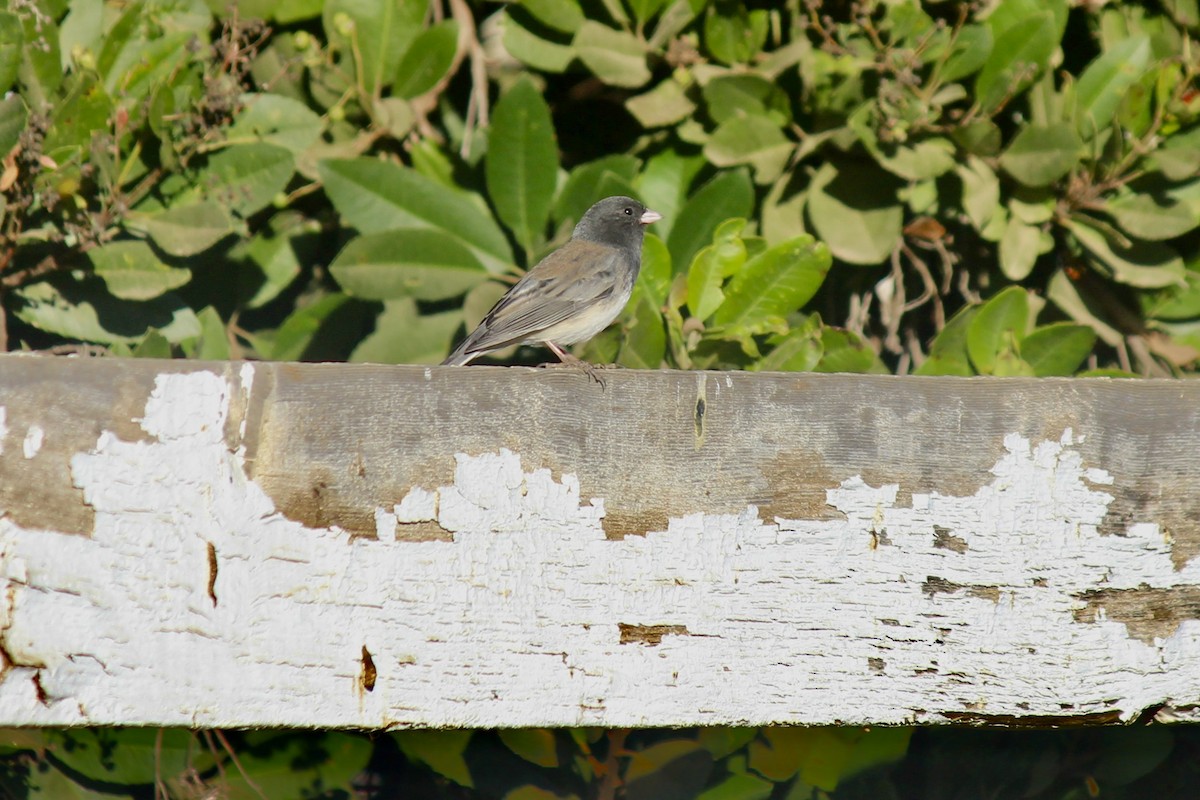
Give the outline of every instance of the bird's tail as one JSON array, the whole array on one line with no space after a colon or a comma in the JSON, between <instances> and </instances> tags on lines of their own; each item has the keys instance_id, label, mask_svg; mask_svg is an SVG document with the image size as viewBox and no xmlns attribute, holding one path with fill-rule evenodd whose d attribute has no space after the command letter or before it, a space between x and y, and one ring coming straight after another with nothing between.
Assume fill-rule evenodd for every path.
<instances>
[{"instance_id":1,"label":"bird's tail","mask_svg":"<svg viewBox=\"0 0 1200 800\"><path fill-rule=\"evenodd\" d=\"M441 364L447 366L462 366L468 364L478 353L466 353L467 345L471 342L469 337L461 343Z\"/></svg>"}]
</instances>

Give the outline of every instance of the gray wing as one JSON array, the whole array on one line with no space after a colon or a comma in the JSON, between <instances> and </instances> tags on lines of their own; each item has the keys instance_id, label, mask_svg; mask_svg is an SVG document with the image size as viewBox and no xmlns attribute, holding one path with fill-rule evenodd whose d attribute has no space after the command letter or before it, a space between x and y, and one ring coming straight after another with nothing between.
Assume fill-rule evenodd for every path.
<instances>
[{"instance_id":1,"label":"gray wing","mask_svg":"<svg viewBox=\"0 0 1200 800\"><path fill-rule=\"evenodd\" d=\"M464 363L475 355L535 339L537 334L579 313L612 294L617 288L619 267L622 251L611 247L577 240L552 253L532 269L498 301L475 330L459 346L445 362Z\"/></svg>"}]
</instances>

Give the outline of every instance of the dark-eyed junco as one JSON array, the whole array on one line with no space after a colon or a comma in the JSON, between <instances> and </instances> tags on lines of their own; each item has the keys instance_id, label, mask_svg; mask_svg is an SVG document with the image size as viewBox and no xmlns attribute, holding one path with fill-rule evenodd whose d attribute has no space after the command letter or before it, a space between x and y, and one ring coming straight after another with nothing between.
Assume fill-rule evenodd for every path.
<instances>
[{"instance_id":1,"label":"dark-eyed junco","mask_svg":"<svg viewBox=\"0 0 1200 800\"><path fill-rule=\"evenodd\" d=\"M630 197L614 196L594 203L575 227L570 241L534 265L496 304L473 331L442 364L463 365L488 352L521 343L543 343L562 361L574 364L579 361L564 351L561 346L587 340L607 327L620 313L630 297L641 265L641 252L645 227L662 217Z\"/></svg>"}]
</instances>

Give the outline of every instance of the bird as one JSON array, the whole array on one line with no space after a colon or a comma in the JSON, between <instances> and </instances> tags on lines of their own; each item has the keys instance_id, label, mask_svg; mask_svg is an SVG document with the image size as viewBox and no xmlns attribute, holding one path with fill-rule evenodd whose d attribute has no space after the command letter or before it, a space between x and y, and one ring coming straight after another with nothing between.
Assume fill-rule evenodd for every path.
<instances>
[{"instance_id":1,"label":"bird","mask_svg":"<svg viewBox=\"0 0 1200 800\"><path fill-rule=\"evenodd\" d=\"M588 340L607 327L618 315L629 300L641 266L641 251L646 226L663 218L631 197L613 196L598 201L585 212L574 229L569 241L536 264L496 303L479 324L442 363L459 367L486 353L517 344L542 343L565 364L583 366L591 377L602 383L590 366L565 351L562 346Z\"/></svg>"}]
</instances>

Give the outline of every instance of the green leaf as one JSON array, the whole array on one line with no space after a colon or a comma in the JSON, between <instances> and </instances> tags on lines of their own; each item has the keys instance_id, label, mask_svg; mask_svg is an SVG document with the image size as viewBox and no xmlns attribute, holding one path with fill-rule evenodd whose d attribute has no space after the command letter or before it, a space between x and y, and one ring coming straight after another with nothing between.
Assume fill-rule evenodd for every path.
<instances>
[{"instance_id":1,"label":"green leaf","mask_svg":"<svg viewBox=\"0 0 1200 800\"><path fill-rule=\"evenodd\" d=\"M90 149L94 131L106 129L115 109L111 98L95 81L95 76L89 73L81 73L78 77L72 76L66 87L66 96L58 99L51 116L51 122L42 145L43 151L61 164Z\"/></svg>"},{"instance_id":2,"label":"green leaf","mask_svg":"<svg viewBox=\"0 0 1200 800\"><path fill-rule=\"evenodd\" d=\"M459 296L487 279L488 274L468 248L442 231L423 229L402 229L360 236L350 241L329 266L330 272L348 294L362 299L377 300L411 297L421 300L441 300Z\"/></svg>"},{"instance_id":3,"label":"green leaf","mask_svg":"<svg viewBox=\"0 0 1200 800\"><path fill-rule=\"evenodd\" d=\"M203 252L235 231L233 221L223 207L214 202L205 201L181 205L151 213L135 211L127 214L126 223L130 229L148 235L160 249L169 255L179 257L190 257Z\"/></svg>"},{"instance_id":4,"label":"green leaf","mask_svg":"<svg viewBox=\"0 0 1200 800\"><path fill-rule=\"evenodd\" d=\"M752 183L743 170L721 172L695 192L683 206L671 228L667 243L676 269L681 270L689 266L696 253L710 242L718 225L725 220L737 217L747 218L753 209L754 195ZM661 213L666 213L662 208L655 208Z\"/></svg>"},{"instance_id":5,"label":"green leaf","mask_svg":"<svg viewBox=\"0 0 1200 800\"><path fill-rule=\"evenodd\" d=\"M173 355L171 343L157 331L151 330L133 349L131 355L136 358L170 359Z\"/></svg>"},{"instance_id":6,"label":"green leaf","mask_svg":"<svg viewBox=\"0 0 1200 800\"><path fill-rule=\"evenodd\" d=\"M344 53L342 63L347 70L361 64L358 81L367 95L376 95L395 75L401 58L421 29L427 8L427 0L326 0L323 11L323 25L329 42ZM357 57L352 55L357 50Z\"/></svg>"},{"instance_id":7,"label":"green leaf","mask_svg":"<svg viewBox=\"0 0 1200 800\"><path fill-rule=\"evenodd\" d=\"M673 272L670 254L665 243L656 234L648 233L644 239L641 270L634 288L634 296L644 294L655 307L665 304L673 276Z\"/></svg>"},{"instance_id":8,"label":"green leaf","mask_svg":"<svg viewBox=\"0 0 1200 800\"><path fill-rule=\"evenodd\" d=\"M571 45L558 43L541 37L526 27L518 16L506 11L499 18L501 22L503 42L506 50L525 64L538 70L555 73L563 73L576 57L576 53Z\"/></svg>"},{"instance_id":9,"label":"green leaf","mask_svg":"<svg viewBox=\"0 0 1200 800\"><path fill-rule=\"evenodd\" d=\"M573 46L580 59L595 75L606 83L625 88L638 88L650 80L651 74L646 62L646 45L631 33L614 29L591 20L585 20L574 35Z\"/></svg>"},{"instance_id":10,"label":"green leaf","mask_svg":"<svg viewBox=\"0 0 1200 800\"><path fill-rule=\"evenodd\" d=\"M769 22L768 14L765 9L748 10L744 4L730 0L719 0L709 6L704 25L704 43L707 50L714 58L725 64L748 62L762 49L767 37Z\"/></svg>"},{"instance_id":11,"label":"green leaf","mask_svg":"<svg viewBox=\"0 0 1200 800\"><path fill-rule=\"evenodd\" d=\"M748 774L730 776L716 786L707 790L698 796L697 800L765 800L772 795L775 784Z\"/></svg>"},{"instance_id":12,"label":"green leaf","mask_svg":"<svg viewBox=\"0 0 1200 800\"><path fill-rule=\"evenodd\" d=\"M374 331L359 343L350 356L348 361L390 364L439 364L449 352L454 335L462 324L463 318L461 309L421 315L414 299L409 296L397 299L384 301L383 309L376 318Z\"/></svg>"},{"instance_id":13,"label":"green leaf","mask_svg":"<svg viewBox=\"0 0 1200 800\"><path fill-rule=\"evenodd\" d=\"M244 94L241 99L243 107L227 131L227 140L231 142L263 142L283 147L297 157L318 142L324 127L321 117L304 104L294 99L276 94L260 93Z\"/></svg>"},{"instance_id":14,"label":"green leaf","mask_svg":"<svg viewBox=\"0 0 1200 800\"><path fill-rule=\"evenodd\" d=\"M937 74L941 81L948 82L957 81L978 71L989 58L993 50L994 38L991 28L987 25L972 24L964 26L958 31L958 35L945 60Z\"/></svg>"},{"instance_id":15,"label":"green leaf","mask_svg":"<svg viewBox=\"0 0 1200 800\"><path fill-rule=\"evenodd\" d=\"M1025 337L1030 318L1029 300L1026 290L1012 285L985 302L971 320L967 329L967 349L972 363L979 374L992 374L1002 352L1013 352L1013 347Z\"/></svg>"},{"instance_id":16,"label":"green leaf","mask_svg":"<svg viewBox=\"0 0 1200 800\"><path fill-rule=\"evenodd\" d=\"M139 342L150 329L156 329L173 344L200 334L200 326L194 312L174 293L165 293L151 300L141 302L124 300L114 297L99 278L76 276L66 276L25 286L14 293L18 301L14 310L21 320L41 330L75 340L105 344Z\"/></svg>"},{"instance_id":17,"label":"green leaf","mask_svg":"<svg viewBox=\"0 0 1200 800\"><path fill-rule=\"evenodd\" d=\"M1068 0L1002 0L992 7L986 21L994 35L998 37L1019 23L1038 13L1047 12L1053 17L1055 36L1061 38L1066 25L1069 11Z\"/></svg>"},{"instance_id":18,"label":"green leaf","mask_svg":"<svg viewBox=\"0 0 1200 800\"><path fill-rule=\"evenodd\" d=\"M1074 85L1078 112L1078 130L1090 138L1097 132L1109 127L1126 92L1137 82L1148 67L1151 57L1151 42L1149 36L1139 35L1123 40L1091 62Z\"/></svg>"},{"instance_id":19,"label":"green leaf","mask_svg":"<svg viewBox=\"0 0 1200 800\"><path fill-rule=\"evenodd\" d=\"M527 11L537 20L548 27L560 32L573 34L586 19L577 0L519 0L518 5Z\"/></svg>"},{"instance_id":20,"label":"green leaf","mask_svg":"<svg viewBox=\"0 0 1200 800\"><path fill-rule=\"evenodd\" d=\"M12 86L17 77L21 61L24 38L21 20L14 14L0 11L0 96L4 95ZM7 153L8 148L4 148L2 152Z\"/></svg>"},{"instance_id":21,"label":"green leaf","mask_svg":"<svg viewBox=\"0 0 1200 800\"><path fill-rule=\"evenodd\" d=\"M1046 297L1054 303L1070 318L1093 329L1101 340L1110 346L1115 347L1123 344L1124 336L1108 321L1106 310L1089 295L1080 292L1064 270L1060 269L1055 271L1047 285Z\"/></svg>"},{"instance_id":22,"label":"green leaf","mask_svg":"<svg viewBox=\"0 0 1200 800\"><path fill-rule=\"evenodd\" d=\"M981 231L986 228L1000 206L1000 190L999 179L985 161L975 156L968 156L965 163L956 167L956 172L962 183L962 207L976 230Z\"/></svg>"},{"instance_id":23,"label":"green leaf","mask_svg":"<svg viewBox=\"0 0 1200 800\"><path fill-rule=\"evenodd\" d=\"M17 143L21 134L25 129L27 121L27 113L20 95L15 93L10 96L0 100L0 159L8 154Z\"/></svg>"},{"instance_id":24,"label":"green leaf","mask_svg":"<svg viewBox=\"0 0 1200 800\"><path fill-rule=\"evenodd\" d=\"M457 52L458 24L453 20L445 20L421 32L412 42L399 64L392 90L394 95L405 98L412 98L423 94L433 88L449 69Z\"/></svg>"},{"instance_id":25,"label":"green leaf","mask_svg":"<svg viewBox=\"0 0 1200 800\"><path fill-rule=\"evenodd\" d=\"M959 147L971 156L989 158L999 153L1002 141L1002 136L999 128L992 120L986 119L979 119L957 128L950 134Z\"/></svg>"},{"instance_id":26,"label":"green leaf","mask_svg":"<svg viewBox=\"0 0 1200 800\"><path fill-rule=\"evenodd\" d=\"M643 25L651 19L666 6L669 0L626 0L629 6L639 24Z\"/></svg>"},{"instance_id":27,"label":"green leaf","mask_svg":"<svg viewBox=\"0 0 1200 800\"><path fill-rule=\"evenodd\" d=\"M296 216L291 226L277 224L278 219L288 220L287 214L274 217L270 228L259 232L249 239L243 241L230 257L243 258L249 262L245 271L239 271L239 285L247 288L239 294L247 298L243 304L248 308L259 308L273 300L294 281L301 271L301 264L298 253L305 236L303 219Z\"/></svg>"},{"instance_id":28,"label":"green leaf","mask_svg":"<svg viewBox=\"0 0 1200 800\"><path fill-rule=\"evenodd\" d=\"M165 82L189 60L188 42L197 38L201 44L207 44L207 26L211 24L211 15L204 6L181 3L177 6L165 5L159 8L149 4L138 3L127 6L123 14L107 29L96 57L96 69L107 92L114 97L119 97L126 106L149 95L155 87Z\"/></svg>"},{"instance_id":29,"label":"green leaf","mask_svg":"<svg viewBox=\"0 0 1200 800\"><path fill-rule=\"evenodd\" d=\"M821 332L821 342L823 354L814 371L824 373L871 373L886 372L873 349L858 335L851 331L826 325Z\"/></svg>"},{"instance_id":30,"label":"green leaf","mask_svg":"<svg viewBox=\"0 0 1200 800\"><path fill-rule=\"evenodd\" d=\"M559 764L555 735L552 730L536 728L525 728L521 729L502 729L498 731L499 739L513 752L527 761L546 768L556 768Z\"/></svg>"},{"instance_id":31,"label":"green leaf","mask_svg":"<svg viewBox=\"0 0 1200 800\"><path fill-rule=\"evenodd\" d=\"M955 149L950 140L941 137L915 138L901 144L880 142L876 131L878 108L878 100L869 100L861 105L850 117L847 123L867 150L882 167L908 181L931 180L955 168Z\"/></svg>"},{"instance_id":32,"label":"green leaf","mask_svg":"<svg viewBox=\"0 0 1200 800\"><path fill-rule=\"evenodd\" d=\"M1137 238L1153 241L1170 239L1185 234L1200 225L1200 220L1187 204L1168 196L1161 197L1162 202L1150 194L1130 193L1109 199L1104 205L1104 209L1126 233Z\"/></svg>"},{"instance_id":33,"label":"green leaf","mask_svg":"<svg viewBox=\"0 0 1200 800\"><path fill-rule=\"evenodd\" d=\"M1185 273L1186 286L1171 286L1143 298L1143 306L1146 316L1158 320L1183 321L1200 318L1200 272L1189 268Z\"/></svg>"},{"instance_id":34,"label":"green leaf","mask_svg":"<svg viewBox=\"0 0 1200 800\"><path fill-rule=\"evenodd\" d=\"M1014 282L1023 280L1030 274L1041 251L1041 246L1044 233L1039 227L1025 223L1014 216L1010 218L999 244L998 253L1001 270L1006 277Z\"/></svg>"},{"instance_id":35,"label":"green leaf","mask_svg":"<svg viewBox=\"0 0 1200 800\"><path fill-rule=\"evenodd\" d=\"M311 356L320 335L337 321L338 316L350 308L353 302L347 295L335 293L323 297L311 303L297 307L281 324L264 356L270 360L285 361L299 361Z\"/></svg>"},{"instance_id":36,"label":"green leaf","mask_svg":"<svg viewBox=\"0 0 1200 800\"><path fill-rule=\"evenodd\" d=\"M627 109L644 128L660 127L676 124L692 116L696 106L686 94L682 85L674 79L669 78L660 82L648 92L630 98L624 103Z\"/></svg>"},{"instance_id":37,"label":"green leaf","mask_svg":"<svg viewBox=\"0 0 1200 800\"><path fill-rule=\"evenodd\" d=\"M526 784L511 790L504 795L502 800L579 800L575 794L565 795L552 791L546 790L532 784Z\"/></svg>"},{"instance_id":38,"label":"green leaf","mask_svg":"<svg viewBox=\"0 0 1200 800\"><path fill-rule=\"evenodd\" d=\"M325 190L334 206L347 222L363 233L376 233L392 229L417 227L441 230L469 248L491 273L505 272L512 263L512 252L502 231L477 197L444 186L409 168L371 158L328 160L320 162L319 169Z\"/></svg>"},{"instance_id":39,"label":"green leaf","mask_svg":"<svg viewBox=\"0 0 1200 800\"><path fill-rule=\"evenodd\" d=\"M687 306L692 316L700 320L705 320L715 312L725 299L721 288L726 278L737 273L746 261L746 248L740 237L745 225L745 220L735 218L722 223L714 234L714 242L700 251L693 260L687 272Z\"/></svg>"},{"instance_id":40,"label":"green leaf","mask_svg":"<svg viewBox=\"0 0 1200 800\"><path fill-rule=\"evenodd\" d=\"M774 781L785 780L798 773L801 781L831 793L841 781L875 764L898 760L906 751L911 729L876 728L872 729L820 727L816 728L765 728L761 739L751 744L749 766Z\"/></svg>"},{"instance_id":41,"label":"green leaf","mask_svg":"<svg viewBox=\"0 0 1200 800\"><path fill-rule=\"evenodd\" d=\"M700 155L684 155L671 148L658 153L647 159L635 183L637 194L647 206L662 214L663 219L654 225L655 229L664 240L668 240L685 202L693 179L706 164ZM680 264L680 270L686 268L687 264Z\"/></svg>"},{"instance_id":42,"label":"green leaf","mask_svg":"<svg viewBox=\"0 0 1200 800\"><path fill-rule=\"evenodd\" d=\"M773 347L769 353L749 368L753 371L813 371L824 355L821 320L818 315L814 314L809 316L801 326L790 331L773 343Z\"/></svg>"},{"instance_id":43,"label":"green leaf","mask_svg":"<svg viewBox=\"0 0 1200 800\"><path fill-rule=\"evenodd\" d=\"M896 199L897 181L872 164L862 165L847 162L837 165L826 163L816 172L811 181L807 210L815 232L837 257L852 264L875 265L887 259L900 240L903 221L903 206Z\"/></svg>"},{"instance_id":44,"label":"green leaf","mask_svg":"<svg viewBox=\"0 0 1200 800\"><path fill-rule=\"evenodd\" d=\"M262 732L261 736L266 740L260 751L255 752L253 734L248 735L252 743L250 752L238 752L238 768L225 767L217 796L231 800L260 800L264 798L296 798L320 796L348 796L352 789L351 780L367 766L372 750L372 743L364 737L334 732L322 733L318 753L324 753L324 758L315 755L309 737L290 733Z\"/></svg>"},{"instance_id":45,"label":"green leaf","mask_svg":"<svg viewBox=\"0 0 1200 800\"><path fill-rule=\"evenodd\" d=\"M1069 376L1081 366L1093 349L1097 336L1091 327L1063 322L1039 327L1032 332L1021 342L1020 355L1023 361L1031 366L1036 376Z\"/></svg>"},{"instance_id":46,"label":"green leaf","mask_svg":"<svg viewBox=\"0 0 1200 800\"><path fill-rule=\"evenodd\" d=\"M59 770L50 768L41 771L33 771L29 778L29 785L26 800L113 800L113 795L107 792L103 793L89 789L72 780Z\"/></svg>"},{"instance_id":47,"label":"green leaf","mask_svg":"<svg viewBox=\"0 0 1200 800\"><path fill-rule=\"evenodd\" d=\"M424 730L399 732L391 734L406 758L426 765L436 773L464 787L472 788L473 784L470 772L463 758L463 754L473 734L472 730Z\"/></svg>"},{"instance_id":48,"label":"green leaf","mask_svg":"<svg viewBox=\"0 0 1200 800\"><path fill-rule=\"evenodd\" d=\"M728 287L725 300L713 318L713 324L735 326L751 331L771 320L782 318L802 307L818 291L833 261L828 248L808 235L803 235L765 250L750 260L734 276Z\"/></svg>"},{"instance_id":49,"label":"green leaf","mask_svg":"<svg viewBox=\"0 0 1200 800\"><path fill-rule=\"evenodd\" d=\"M635 193L632 185L638 168L638 162L635 157L627 155L611 155L581 164L572 170L559 193L554 206L554 218L560 223L564 222L574 225L593 204L606 197L614 194L631 196ZM601 183L608 183L620 190L601 189Z\"/></svg>"},{"instance_id":50,"label":"green leaf","mask_svg":"<svg viewBox=\"0 0 1200 800\"><path fill-rule=\"evenodd\" d=\"M176 775L187 769L189 749L197 746L190 731L184 729L116 728L87 730L51 730L46 732L48 747L56 759L78 774L92 781L124 785L151 784L158 775Z\"/></svg>"},{"instance_id":51,"label":"green leaf","mask_svg":"<svg viewBox=\"0 0 1200 800\"><path fill-rule=\"evenodd\" d=\"M763 116L746 116L732 118L721 124L712 135L704 148L704 156L717 167L727 167L747 164L754 168L756 182L761 184L772 183L783 171L795 149L795 144L785 136L778 126Z\"/></svg>"},{"instance_id":52,"label":"green leaf","mask_svg":"<svg viewBox=\"0 0 1200 800\"><path fill-rule=\"evenodd\" d=\"M967 347L967 333L971 322L978 311L979 306L966 306L949 320L930 345L929 358L914 371L914 375L943 375L970 376L976 374L971 365Z\"/></svg>"},{"instance_id":53,"label":"green leaf","mask_svg":"<svg viewBox=\"0 0 1200 800\"><path fill-rule=\"evenodd\" d=\"M114 241L89 251L87 255L99 277L103 279L110 292L116 297L125 300L149 300L188 283L193 275L188 269L173 268L161 262L146 243L141 241Z\"/></svg>"},{"instance_id":54,"label":"green leaf","mask_svg":"<svg viewBox=\"0 0 1200 800\"><path fill-rule=\"evenodd\" d=\"M283 25L315 18L321 15L325 0L278 0L274 4L274 8L272 16L275 21Z\"/></svg>"},{"instance_id":55,"label":"green leaf","mask_svg":"<svg viewBox=\"0 0 1200 800\"><path fill-rule=\"evenodd\" d=\"M840 777L847 778L873 767L898 761L906 755L914 729L910 727L881 727L857 730L858 736L854 736L854 746L849 758L842 769Z\"/></svg>"},{"instance_id":56,"label":"green leaf","mask_svg":"<svg viewBox=\"0 0 1200 800\"><path fill-rule=\"evenodd\" d=\"M207 197L221 204L243 218L247 217L267 206L285 189L296 169L291 151L276 145L261 142L230 146L210 157L208 166L198 179Z\"/></svg>"},{"instance_id":57,"label":"green leaf","mask_svg":"<svg viewBox=\"0 0 1200 800\"><path fill-rule=\"evenodd\" d=\"M1167 179L1174 181L1184 180L1192 178L1200 171L1200 127L1195 127L1190 130L1167 136L1162 146L1149 155L1150 162L1159 169Z\"/></svg>"},{"instance_id":58,"label":"green leaf","mask_svg":"<svg viewBox=\"0 0 1200 800\"><path fill-rule=\"evenodd\" d=\"M735 118L746 116L765 116L781 127L790 121L789 102L787 96L779 86L757 73L716 75L703 86L702 93L709 116L719 125Z\"/></svg>"},{"instance_id":59,"label":"green leaf","mask_svg":"<svg viewBox=\"0 0 1200 800\"><path fill-rule=\"evenodd\" d=\"M1059 39L1054 13L1047 11L1028 16L997 35L993 49L977 76L975 84L975 97L985 111L993 111L1008 97L1022 91L1047 67L1050 57L1058 47Z\"/></svg>"},{"instance_id":60,"label":"green leaf","mask_svg":"<svg viewBox=\"0 0 1200 800\"><path fill-rule=\"evenodd\" d=\"M232 357L229 334L224 321L220 317L216 310L211 306L207 306L197 314L202 329L200 336L192 342L185 342L184 347L190 358L202 360L212 360L227 361Z\"/></svg>"},{"instance_id":61,"label":"green leaf","mask_svg":"<svg viewBox=\"0 0 1200 800\"><path fill-rule=\"evenodd\" d=\"M955 165L955 153L953 144L947 139L940 137L916 139L907 144L897 146L893 148L881 148L879 163L891 172L909 181L927 180L938 177L952 170Z\"/></svg>"},{"instance_id":62,"label":"green leaf","mask_svg":"<svg viewBox=\"0 0 1200 800\"><path fill-rule=\"evenodd\" d=\"M499 217L513 232L529 258L544 235L544 229L556 186L558 165L557 148L550 111L537 88L528 80L519 80L501 99L494 110L486 162L486 175L488 190Z\"/></svg>"},{"instance_id":63,"label":"green leaf","mask_svg":"<svg viewBox=\"0 0 1200 800\"><path fill-rule=\"evenodd\" d=\"M1089 225L1073 220L1067 220L1064 225L1086 249L1092 257L1091 261L1105 273L1111 274L1118 282L1141 288L1159 288L1172 285L1184 285L1184 264L1178 253L1168 245L1158 242L1130 241L1128 247L1110 243L1104 233Z\"/></svg>"},{"instance_id":64,"label":"green leaf","mask_svg":"<svg viewBox=\"0 0 1200 800\"><path fill-rule=\"evenodd\" d=\"M56 93L64 78L64 71L61 65L58 30L52 17L38 9L38 13L27 13L21 16L22 31L20 51L21 61L18 71L19 81L23 88L22 95L32 111L43 114L56 104ZM6 37L10 43L17 39L11 32Z\"/></svg>"},{"instance_id":65,"label":"green leaf","mask_svg":"<svg viewBox=\"0 0 1200 800\"><path fill-rule=\"evenodd\" d=\"M1083 153L1083 143L1074 127L1062 122L1048 125L1030 125L1021 130L1000 159L1001 166L1011 175L1024 185L1033 187L1046 186L1070 173L1078 164Z\"/></svg>"},{"instance_id":66,"label":"green leaf","mask_svg":"<svg viewBox=\"0 0 1200 800\"><path fill-rule=\"evenodd\" d=\"M624 797L628 800L659 800L663 798L694 798L706 782L712 764L710 755L694 740L689 738L674 738L655 743L631 754L624 774L625 784Z\"/></svg>"},{"instance_id":67,"label":"green leaf","mask_svg":"<svg viewBox=\"0 0 1200 800\"><path fill-rule=\"evenodd\" d=\"M755 727L703 727L698 730L697 740L710 754L716 760L722 759L743 748L759 734L759 728Z\"/></svg>"}]
</instances>

